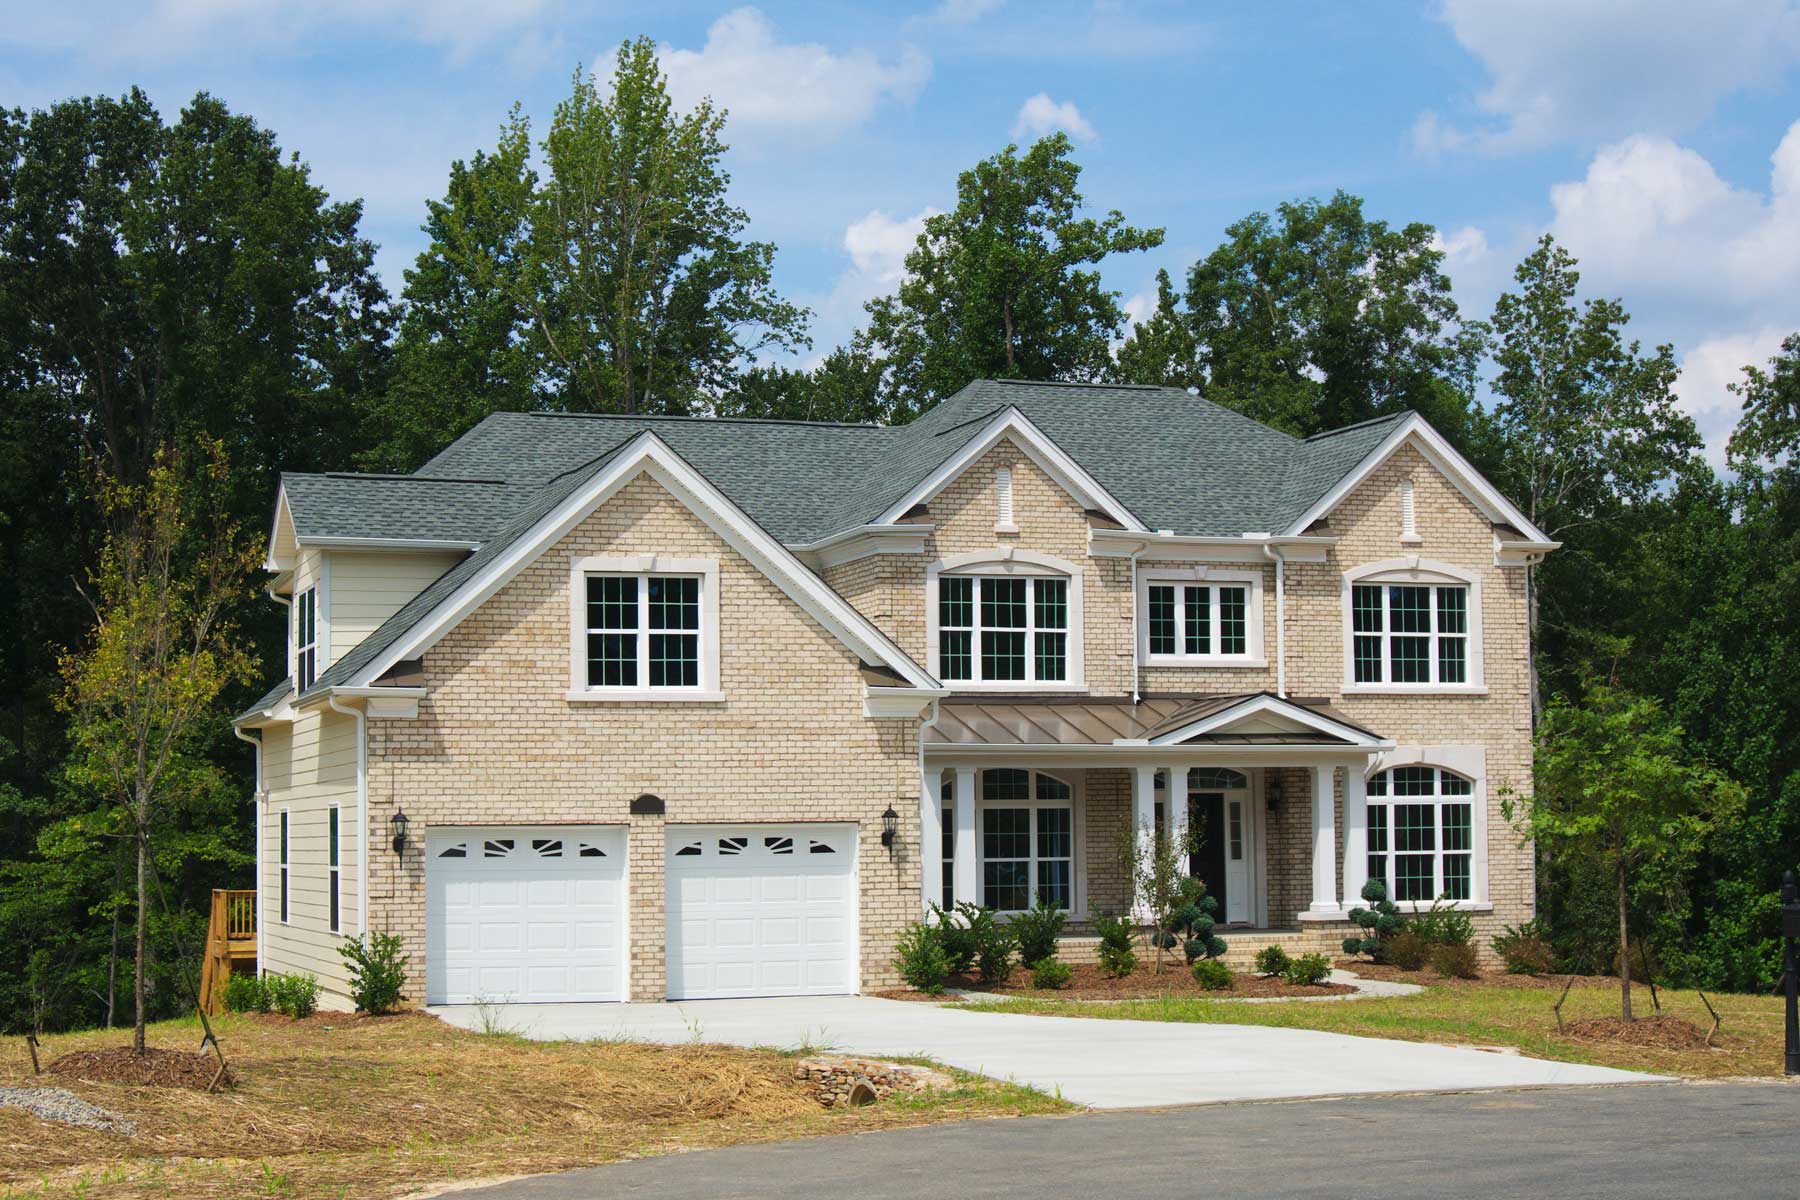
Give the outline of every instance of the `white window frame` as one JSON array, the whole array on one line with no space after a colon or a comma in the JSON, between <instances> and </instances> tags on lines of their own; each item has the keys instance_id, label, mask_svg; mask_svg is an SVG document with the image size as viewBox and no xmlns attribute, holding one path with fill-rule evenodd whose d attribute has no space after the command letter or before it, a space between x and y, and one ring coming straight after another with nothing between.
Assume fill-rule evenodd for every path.
<instances>
[{"instance_id":1,"label":"white window frame","mask_svg":"<svg viewBox=\"0 0 1800 1200\"><path fill-rule=\"evenodd\" d=\"M295 594L291 606L293 633L293 674L296 692L303 692L312 685L322 671L318 661L322 626L319 610L320 584L316 581ZM312 670L309 677L303 666L310 651L312 658ZM307 632L307 614L310 614L311 640L301 641Z\"/></svg>"},{"instance_id":2,"label":"white window frame","mask_svg":"<svg viewBox=\"0 0 1800 1200\"><path fill-rule=\"evenodd\" d=\"M1259 668L1268 666L1264 644L1263 571L1227 570L1201 566L1190 568L1155 567L1140 568L1137 599L1137 626L1141 661L1150 666L1241 667ZM1246 628L1245 651L1239 655L1218 653L1218 587L1246 587ZM1175 605L1177 653L1152 653L1150 630L1150 593L1152 586L1174 586L1177 590ZM1210 589L1209 614L1212 652L1200 655L1186 653L1186 599L1184 587L1204 586Z\"/></svg>"},{"instance_id":3,"label":"white window frame","mask_svg":"<svg viewBox=\"0 0 1800 1200\"><path fill-rule=\"evenodd\" d=\"M1479 744L1403 744L1375 754L1365 772L1365 778L1398 767L1418 766L1447 770L1472 781L1472 863L1471 900L1445 905L1459 911L1490 912L1493 908L1489 886L1488 846L1489 842L1489 821L1487 791L1486 746ZM1432 904L1408 901L1396 903L1401 912L1427 911ZM1392 804L1392 794L1382 802ZM1364 849L1365 861L1368 851L1365 839Z\"/></svg>"},{"instance_id":4,"label":"white window frame","mask_svg":"<svg viewBox=\"0 0 1800 1200\"><path fill-rule=\"evenodd\" d=\"M331 804L326 807L326 834L327 886L326 907L327 929L334 933L342 933L342 908L341 883L342 835L341 805Z\"/></svg>"},{"instance_id":5,"label":"white window frame","mask_svg":"<svg viewBox=\"0 0 1800 1200\"><path fill-rule=\"evenodd\" d=\"M988 801L985 797L986 768L977 771L974 782L975 800L975 897L956 896L958 902L968 898L986 906L985 865L988 861L985 854L984 815L988 810L1026 807L1031 810L1028 879L1030 904L1036 905L1037 897L1037 865L1041 861L1038 855L1037 808L1066 807L1070 815L1070 904L1064 911L1074 917L1087 911L1084 872L1084 806L1079 772L1062 773L1025 767L1007 768L1027 771L1029 799ZM1069 789L1068 801L1041 801L1037 799L1037 777L1048 776ZM1005 921L1026 910L996 909L996 915Z\"/></svg>"},{"instance_id":6,"label":"white window frame","mask_svg":"<svg viewBox=\"0 0 1800 1200\"><path fill-rule=\"evenodd\" d=\"M569 688L565 698L573 702L638 701L675 702L713 702L723 700L720 681L719 570L717 559L679 558L660 555L592 556L571 560L569 591ZM639 580L638 684L631 687L588 686L586 581L593 576L633 577ZM699 685L650 687L648 667L649 628L645 616L648 597L646 582L650 577L690 576L700 580L700 623L698 642Z\"/></svg>"},{"instance_id":7,"label":"white window frame","mask_svg":"<svg viewBox=\"0 0 1800 1200\"><path fill-rule=\"evenodd\" d=\"M277 850L278 868L278 921L284 925L290 924L289 886L290 878L291 820L289 808L284 806L278 812Z\"/></svg>"},{"instance_id":8,"label":"white window frame","mask_svg":"<svg viewBox=\"0 0 1800 1200\"><path fill-rule=\"evenodd\" d=\"M1484 911L1490 908L1486 888L1486 834L1484 785L1481 779L1436 762L1413 761L1385 763L1368 774L1370 782L1378 775L1411 768L1436 772L1432 795L1404 795L1394 792L1391 781L1386 795L1366 794L1366 809L1386 808L1386 848L1378 852L1386 859L1385 883L1399 911L1413 913L1426 911L1445 894L1445 855L1463 851L1446 851L1443 842L1443 810L1446 805L1466 805L1470 808L1469 895L1462 899L1444 902L1444 907L1465 911ZM1395 807L1405 805L1433 809L1433 897L1423 900L1400 900L1394 897L1395 863L1401 852L1396 847ZM1470 783L1470 791L1463 795L1447 795L1441 790L1444 772ZM1365 858L1376 852L1365 843ZM1365 830L1373 825L1365 817Z\"/></svg>"},{"instance_id":9,"label":"white window frame","mask_svg":"<svg viewBox=\"0 0 1800 1200\"><path fill-rule=\"evenodd\" d=\"M1486 694L1482 602L1482 579L1478 572L1437 561L1408 557L1366 564L1344 572L1341 578L1343 661L1342 694ZM1434 681L1421 683L1357 682L1355 672L1355 640L1353 598L1355 586L1389 586L1466 587L1465 680L1461 683L1435 682L1439 666L1436 629L1437 607L1435 591L1431 602L1430 668ZM1391 670L1388 641L1392 634L1384 598L1383 675Z\"/></svg>"},{"instance_id":10,"label":"white window frame","mask_svg":"<svg viewBox=\"0 0 1800 1200\"><path fill-rule=\"evenodd\" d=\"M1083 573L1076 564L1045 554L1020 548L1000 547L991 550L949 556L928 564L926 576L927 671L956 691L1009 692L1086 691L1084 641ZM980 625L980 578L1061 578L1066 581L1065 674L1064 680L1036 681L1035 635L1037 631L1034 588L1028 588L1026 638L1027 680L981 680ZM940 580L946 576L975 578L971 679L943 679L940 631Z\"/></svg>"}]
</instances>

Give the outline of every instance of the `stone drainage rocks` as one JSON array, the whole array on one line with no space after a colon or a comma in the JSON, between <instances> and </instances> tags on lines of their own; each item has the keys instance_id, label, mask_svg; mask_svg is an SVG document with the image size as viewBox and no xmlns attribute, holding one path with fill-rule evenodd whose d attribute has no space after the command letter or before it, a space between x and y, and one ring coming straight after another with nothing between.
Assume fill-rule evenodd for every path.
<instances>
[{"instance_id":1,"label":"stone drainage rocks","mask_svg":"<svg viewBox=\"0 0 1800 1200\"><path fill-rule=\"evenodd\" d=\"M136 1127L132 1121L85 1101L64 1089L39 1087L0 1088L0 1107L15 1107L23 1109L44 1120L130 1136L135 1135Z\"/></svg>"},{"instance_id":2,"label":"stone drainage rocks","mask_svg":"<svg viewBox=\"0 0 1800 1200\"><path fill-rule=\"evenodd\" d=\"M827 1108L867 1104L900 1092L913 1093L954 1086L954 1080L941 1072L922 1067L840 1056L817 1056L799 1059L795 1066L794 1077L810 1086L822 1105Z\"/></svg>"}]
</instances>

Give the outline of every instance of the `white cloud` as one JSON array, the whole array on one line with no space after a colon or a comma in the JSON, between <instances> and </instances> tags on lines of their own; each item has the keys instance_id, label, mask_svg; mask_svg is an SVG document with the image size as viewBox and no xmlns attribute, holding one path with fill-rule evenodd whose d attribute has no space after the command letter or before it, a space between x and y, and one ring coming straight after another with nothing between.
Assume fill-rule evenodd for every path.
<instances>
[{"instance_id":1,"label":"white cloud","mask_svg":"<svg viewBox=\"0 0 1800 1200\"><path fill-rule=\"evenodd\" d=\"M939 210L928 207L909 217L895 218L880 210L873 210L847 227L843 239L843 247L851 258L853 271L884 290L898 284L904 273L904 260L914 247L928 217L936 215Z\"/></svg>"},{"instance_id":2,"label":"white cloud","mask_svg":"<svg viewBox=\"0 0 1800 1200\"><path fill-rule=\"evenodd\" d=\"M969 25L998 10L1004 5L1005 0L942 0L926 19L935 23L951 25Z\"/></svg>"},{"instance_id":3,"label":"white cloud","mask_svg":"<svg viewBox=\"0 0 1800 1200\"><path fill-rule=\"evenodd\" d=\"M1432 111L1421 114L1412 131L1414 147L1429 153L1470 149L1499 154L1575 137L1614 138L1630 132L1679 133L1706 118L1725 95L1773 82L1800 62L1800 5L1793 0L1466 0L1443 0L1438 13L1461 45L1486 68L1489 85L1471 98L1474 120L1465 126Z\"/></svg>"},{"instance_id":4,"label":"white cloud","mask_svg":"<svg viewBox=\"0 0 1800 1200\"><path fill-rule=\"evenodd\" d=\"M1097 133L1072 101L1056 102L1045 92L1039 92L1026 100L1019 111L1012 129L1014 139L1039 138L1058 130L1064 131L1077 141L1091 142L1097 139Z\"/></svg>"},{"instance_id":5,"label":"white cloud","mask_svg":"<svg viewBox=\"0 0 1800 1200\"><path fill-rule=\"evenodd\" d=\"M1768 327L1749 334L1727 334L1704 340L1680 358L1681 374L1674 387L1678 405L1694 419L1705 442L1705 456L1718 469L1724 470L1726 445L1741 413L1741 398L1728 390L1728 385L1742 382L1745 365L1764 366L1780 349L1782 339L1793 330L1783 327Z\"/></svg>"},{"instance_id":6,"label":"white cloud","mask_svg":"<svg viewBox=\"0 0 1800 1200\"><path fill-rule=\"evenodd\" d=\"M1444 254L1444 269L1454 277L1459 268L1484 265L1491 257L1491 251L1485 232L1471 225L1445 233L1441 231L1433 231L1432 246Z\"/></svg>"},{"instance_id":7,"label":"white cloud","mask_svg":"<svg viewBox=\"0 0 1800 1200\"><path fill-rule=\"evenodd\" d=\"M930 61L912 47L902 49L894 61L885 65L869 50L853 50L838 54L817 43L780 43L770 21L757 8L743 7L727 13L714 22L700 51L665 48L660 54L671 94L680 106L689 107L708 96L730 111L732 133L794 133L831 137L866 121L883 99L911 102L930 76Z\"/></svg>"}]
</instances>

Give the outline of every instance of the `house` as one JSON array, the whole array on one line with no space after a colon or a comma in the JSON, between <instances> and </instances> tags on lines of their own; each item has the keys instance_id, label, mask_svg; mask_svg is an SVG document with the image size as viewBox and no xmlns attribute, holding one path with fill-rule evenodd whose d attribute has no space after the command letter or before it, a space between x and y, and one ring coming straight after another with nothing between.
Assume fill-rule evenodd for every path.
<instances>
[{"instance_id":1,"label":"house","mask_svg":"<svg viewBox=\"0 0 1800 1200\"><path fill-rule=\"evenodd\" d=\"M268 551L269 593L291 613L288 676L236 722L256 746L260 960L266 970L314 972L331 1002L347 1003L339 940L368 929L402 934L412 960L412 997L423 1002L641 1000L854 992L892 985L895 937L932 904L973 899L1005 912L1045 900L1072 908L1069 954L1092 953L1085 915L1129 906L1120 829L1197 823L1201 847L1192 860L1234 926L1335 944L1367 877L1382 876L1405 907L1443 897L1472 913L1480 936L1533 914L1533 858L1498 812L1502 786L1530 786L1527 567L1556 546L1418 415L1401 414L1300 440L1173 388L978 381L906 427L526 413L495 413L412 475L284 475Z\"/></svg>"}]
</instances>

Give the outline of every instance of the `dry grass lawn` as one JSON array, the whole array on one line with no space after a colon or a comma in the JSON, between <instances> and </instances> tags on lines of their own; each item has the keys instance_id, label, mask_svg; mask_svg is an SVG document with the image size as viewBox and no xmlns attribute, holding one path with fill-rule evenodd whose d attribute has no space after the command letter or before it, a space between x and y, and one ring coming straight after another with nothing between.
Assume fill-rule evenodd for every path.
<instances>
[{"instance_id":1,"label":"dry grass lawn","mask_svg":"<svg viewBox=\"0 0 1800 1200\"><path fill-rule=\"evenodd\" d=\"M544 1043L465 1032L418 1013L373 1020L325 1013L304 1021L249 1015L214 1018L239 1085L223 1094L90 1082L49 1074L33 1079L24 1044L12 1038L0 1067L0 1086L58 1086L137 1122L135 1137L46 1123L16 1108L0 1108L0 1197L392 1197L451 1181L544 1172L703 1147L962 1119L1063 1111L1071 1107L1023 1088L960 1075L958 1088L845 1111L825 1111L791 1078L792 1060L779 1053L697 1045L661 1046L622 1042ZM44 1062L72 1050L116 1046L130 1039L116 1030L46 1038ZM151 1044L193 1050L199 1043L199 1025L190 1019L152 1026Z\"/></svg>"}]
</instances>

